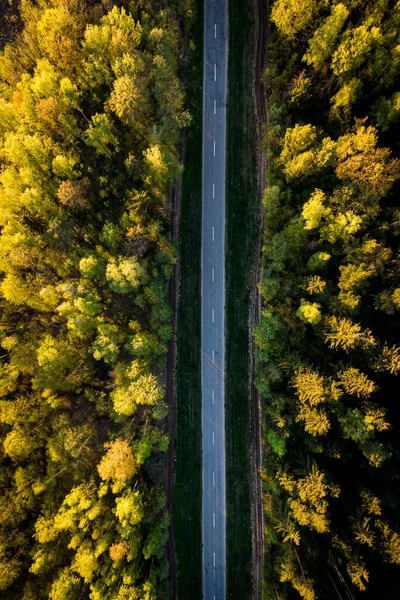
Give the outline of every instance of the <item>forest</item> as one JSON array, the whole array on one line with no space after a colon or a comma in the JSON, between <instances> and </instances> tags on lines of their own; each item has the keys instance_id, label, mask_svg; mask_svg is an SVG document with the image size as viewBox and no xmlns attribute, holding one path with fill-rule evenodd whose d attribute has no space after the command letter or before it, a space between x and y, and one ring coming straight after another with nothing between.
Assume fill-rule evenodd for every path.
<instances>
[{"instance_id":1,"label":"forest","mask_svg":"<svg viewBox=\"0 0 400 600\"><path fill-rule=\"evenodd\" d=\"M164 424L168 408L165 398L165 354L171 334L171 310L166 292L177 254L170 237L170 185L181 171L178 148L180 132L189 122L179 70L183 67L193 14L190 0L144 0L113 2L106 0L22 0L3 8L0 66L0 443L0 595L3 600L85 600L149 600L168 596L169 582L165 550L169 521L166 505L163 457L170 441Z\"/></svg>"},{"instance_id":2,"label":"forest","mask_svg":"<svg viewBox=\"0 0 400 600\"><path fill-rule=\"evenodd\" d=\"M399 253L400 213L398 199L400 188L399 140L400 136L400 2L388 0L275 0L271 4L264 82L268 98L263 143L267 158L267 184L263 200L264 220L261 281L259 287L263 302L262 319L255 332L257 352L257 387L263 398L264 465L262 470L265 531L264 597L270 599L395 599L399 597L400 553L400 413L398 400L400 364L400 258Z\"/></svg>"}]
</instances>

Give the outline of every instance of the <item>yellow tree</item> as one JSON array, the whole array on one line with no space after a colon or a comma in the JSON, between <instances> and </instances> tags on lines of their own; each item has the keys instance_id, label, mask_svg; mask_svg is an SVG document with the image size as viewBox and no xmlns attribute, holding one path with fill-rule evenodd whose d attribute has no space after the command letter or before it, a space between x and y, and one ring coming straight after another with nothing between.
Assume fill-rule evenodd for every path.
<instances>
[{"instance_id":1,"label":"yellow tree","mask_svg":"<svg viewBox=\"0 0 400 600\"><path fill-rule=\"evenodd\" d=\"M328 508L328 503L327 498L329 495L334 498L338 497L340 493L340 487L327 483L325 474L314 464L310 472L304 477L296 480L295 478L283 472L277 472L277 478L279 483L290 494L289 504L293 517L300 525L303 525L322 533L329 531Z\"/></svg>"},{"instance_id":2,"label":"yellow tree","mask_svg":"<svg viewBox=\"0 0 400 600\"><path fill-rule=\"evenodd\" d=\"M368 187L379 196L385 196L400 176L400 160L391 157L391 151L387 148L378 148L378 133L375 127L362 125L357 128L355 133L347 134L339 138L336 147L337 160L336 173L341 180L354 182L359 185L364 185Z\"/></svg>"},{"instance_id":3,"label":"yellow tree","mask_svg":"<svg viewBox=\"0 0 400 600\"><path fill-rule=\"evenodd\" d=\"M132 450L129 444L126 440L120 438L112 442L105 443L106 452L98 466L98 470L100 477L104 480L119 480L126 481L132 478L137 470L137 464Z\"/></svg>"},{"instance_id":4,"label":"yellow tree","mask_svg":"<svg viewBox=\"0 0 400 600\"><path fill-rule=\"evenodd\" d=\"M326 321L325 338L331 348L341 348L347 351L357 347L368 349L375 346L376 342L370 330L368 329L363 329L358 323L353 323L350 319L343 317L331 316Z\"/></svg>"},{"instance_id":5,"label":"yellow tree","mask_svg":"<svg viewBox=\"0 0 400 600\"><path fill-rule=\"evenodd\" d=\"M325 4L325 1L319 2L316 0L306 0L300 4L297 0L277 0L274 4L271 11L271 19L282 33L290 38L294 37L309 24L318 12L319 6Z\"/></svg>"},{"instance_id":6,"label":"yellow tree","mask_svg":"<svg viewBox=\"0 0 400 600\"><path fill-rule=\"evenodd\" d=\"M374 274L375 270L373 266L369 266L364 263L354 264L342 265L339 267L340 273L339 286L340 292L338 298L344 305L352 309L358 306L361 296L355 292L364 287L369 277L370 277Z\"/></svg>"},{"instance_id":7,"label":"yellow tree","mask_svg":"<svg viewBox=\"0 0 400 600\"><path fill-rule=\"evenodd\" d=\"M303 421L305 430L313 436L318 436L325 435L330 427L330 422L325 408L320 406L327 402L329 397L327 391L325 382L323 377L309 369L302 368L297 370L294 377L293 384L299 399L297 410L296 421Z\"/></svg>"},{"instance_id":8,"label":"yellow tree","mask_svg":"<svg viewBox=\"0 0 400 600\"><path fill-rule=\"evenodd\" d=\"M400 371L400 346L395 346L389 347L386 343L382 350L381 356L375 361L374 368L379 371L388 371L392 374L397 375Z\"/></svg>"},{"instance_id":9,"label":"yellow tree","mask_svg":"<svg viewBox=\"0 0 400 600\"><path fill-rule=\"evenodd\" d=\"M368 378L366 374L361 372L358 368L350 367L341 372L339 375L339 380L343 387L346 393L355 395L359 397L363 397L368 398L376 389L376 384Z\"/></svg>"},{"instance_id":10,"label":"yellow tree","mask_svg":"<svg viewBox=\"0 0 400 600\"><path fill-rule=\"evenodd\" d=\"M343 3L339 3L332 7L331 15L325 20L321 26L317 28L309 42L309 46L307 51L303 58L304 61L311 65L316 69L320 69L333 53L336 41L341 30L349 14L348 10Z\"/></svg>"}]
</instances>

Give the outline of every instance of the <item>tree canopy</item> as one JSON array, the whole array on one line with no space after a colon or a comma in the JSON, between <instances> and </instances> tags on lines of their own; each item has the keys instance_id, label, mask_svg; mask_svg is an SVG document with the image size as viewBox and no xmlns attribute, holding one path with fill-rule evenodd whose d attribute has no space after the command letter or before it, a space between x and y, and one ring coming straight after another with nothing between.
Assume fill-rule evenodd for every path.
<instances>
[{"instance_id":1,"label":"tree canopy","mask_svg":"<svg viewBox=\"0 0 400 600\"><path fill-rule=\"evenodd\" d=\"M400 73L399 50L399 3L360 0L305 2L275 0L271 8L272 27L267 44L265 82L267 93L267 120L263 144L268 158L267 185L264 196L264 233L260 291L263 301L262 319L255 332L257 355L257 387L263 398L265 438L265 459L262 472L266 546L265 597L317 599L338 597L397 597L400 529L400 449L399 445L400 417L396 399L400 366L398 280L400 271L398 194L400 181L398 98Z\"/></svg>"},{"instance_id":2,"label":"tree canopy","mask_svg":"<svg viewBox=\"0 0 400 600\"><path fill-rule=\"evenodd\" d=\"M183 86L177 74L187 52L191 10L191 0L123 2L115 3L80 0L22 1L18 14L13 4L6 16L9 24L14 9L15 23L0 41L0 339L2 348L0 368L0 596L5 600L49 598L53 600L155 598L164 595L168 570L165 553L168 526L161 464L169 441L162 424L167 412L163 375L166 347L171 335L171 311L167 297L168 280L176 260L176 251L170 240L170 185L180 172L178 145L181 129L189 122Z\"/></svg>"}]
</instances>

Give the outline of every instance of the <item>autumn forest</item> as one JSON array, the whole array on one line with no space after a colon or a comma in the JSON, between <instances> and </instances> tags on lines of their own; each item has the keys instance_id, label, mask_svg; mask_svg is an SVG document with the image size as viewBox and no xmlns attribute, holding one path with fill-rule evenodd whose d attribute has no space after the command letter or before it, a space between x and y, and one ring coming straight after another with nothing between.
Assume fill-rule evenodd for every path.
<instances>
[{"instance_id":1,"label":"autumn forest","mask_svg":"<svg viewBox=\"0 0 400 600\"><path fill-rule=\"evenodd\" d=\"M2 354L0 387L1 485L0 589L3 600L49 598L53 600L155 598L168 576L164 553L169 521L157 456L166 450L169 440L162 424L166 414L162 376L166 346L171 334L171 309L167 300L167 282L176 260L176 249L168 239L168 188L180 169L177 148L179 133L189 118L184 109L183 87L177 76L178 45L184 29L185 3L135 2L125 6L104 2L26 2L19 4L21 25L11 20L13 40L4 47L0 62L1 91L0 106L1 157L0 212L1 234L1 338Z\"/></svg>"},{"instance_id":2,"label":"autumn forest","mask_svg":"<svg viewBox=\"0 0 400 600\"><path fill-rule=\"evenodd\" d=\"M196 32L202 25L202 0L9 0L0 6L0 598L4 600L196 600L179 594L179 577L185 568L172 558L174 532L171 509L175 462L181 460L173 441L183 433L171 425L184 397L174 397L176 317L175 278L181 278L179 216L174 210L186 166L194 163L190 139L201 139L196 118L200 47ZM250 565L261 560L262 587L249 592L248 600L397 600L400 596L400 253L400 1L384 0L242 0L251 12L263 3L265 17L250 35L265 37L260 70L252 74L263 93L263 103L254 93L254 113L261 114L260 139L254 134L254 152L262 158L261 193L249 199L259 210L260 263L245 266L259 274L251 305L262 308L255 328L248 326L248 338L254 349L254 388L247 393L260 405L260 495L262 543ZM245 452L253 453L256 436L250 424L252 442Z\"/></svg>"},{"instance_id":3,"label":"autumn forest","mask_svg":"<svg viewBox=\"0 0 400 600\"><path fill-rule=\"evenodd\" d=\"M296 0L277 0L272 6L265 75L267 106L264 146L268 162L267 185L264 197L264 239L260 290L263 300L263 314L255 333L258 352L258 388L262 395L265 424L265 462L263 472L266 554L266 598L397 598L399 594L400 536L400 414L398 404L400 361L400 328L399 183L400 175L399 144L400 6L399 2L354 0L318 2L307 0L298 12Z\"/></svg>"}]
</instances>

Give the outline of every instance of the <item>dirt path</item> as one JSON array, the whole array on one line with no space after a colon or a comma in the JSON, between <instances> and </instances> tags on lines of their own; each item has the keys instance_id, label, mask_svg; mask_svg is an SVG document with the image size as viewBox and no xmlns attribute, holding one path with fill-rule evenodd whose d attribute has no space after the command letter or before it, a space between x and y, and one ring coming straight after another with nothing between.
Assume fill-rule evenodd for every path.
<instances>
[{"instance_id":1,"label":"dirt path","mask_svg":"<svg viewBox=\"0 0 400 600\"><path fill-rule=\"evenodd\" d=\"M260 470L262 466L262 424L261 397L254 386L255 376L255 353L254 340L252 334L254 327L260 320L261 308L261 298L257 288L260 278L260 264L262 244L263 218L262 197L265 185L266 161L265 156L261 148L262 124L265 120L266 108L266 94L261 78L265 65L265 51L267 35L267 24L268 6L265 0L253 0L256 17L255 38L255 49L253 63L253 97L257 119L258 198L259 210L259 234L253 276L250 314L249 319L250 343L250 373L252 444L251 452L252 460L252 518L253 596L254 600L260 600L262 595L262 582L264 551L264 530L262 496L262 487L260 475Z\"/></svg>"}]
</instances>

